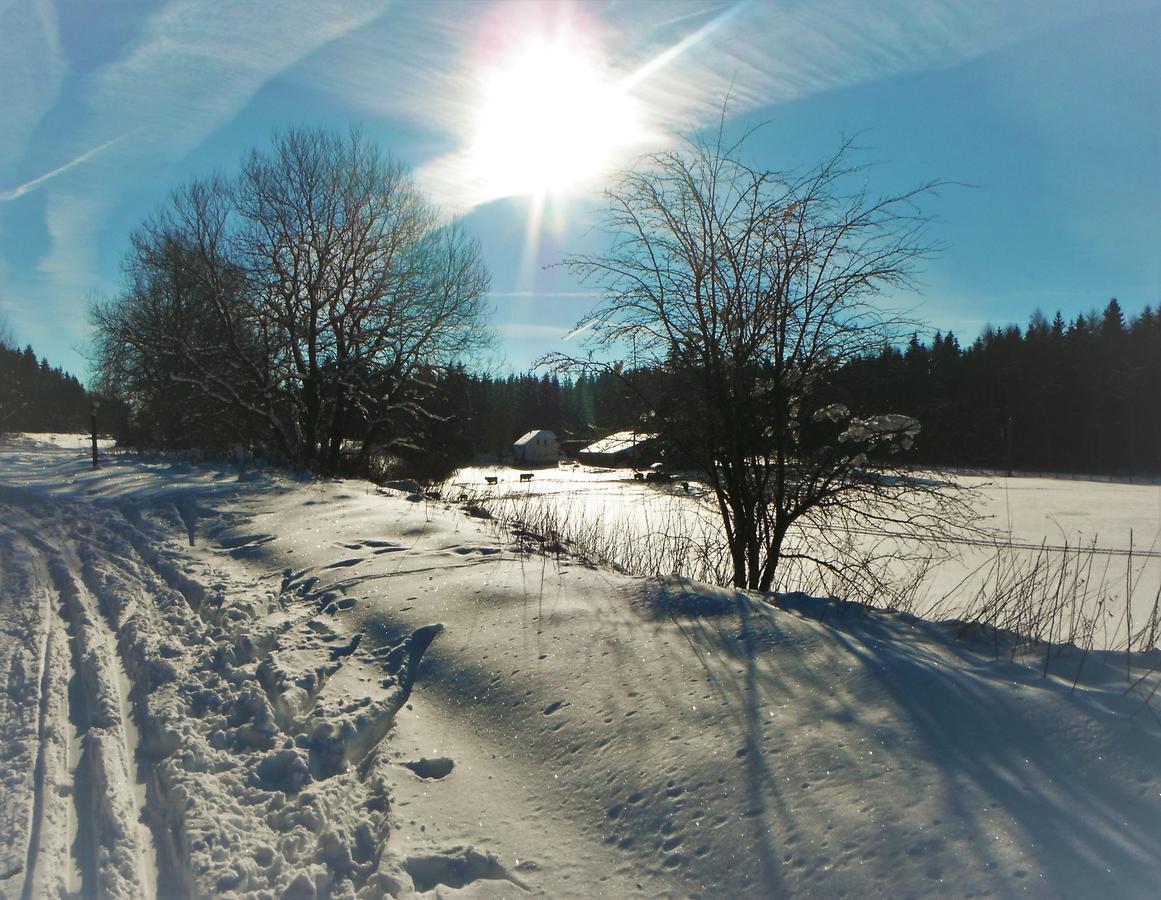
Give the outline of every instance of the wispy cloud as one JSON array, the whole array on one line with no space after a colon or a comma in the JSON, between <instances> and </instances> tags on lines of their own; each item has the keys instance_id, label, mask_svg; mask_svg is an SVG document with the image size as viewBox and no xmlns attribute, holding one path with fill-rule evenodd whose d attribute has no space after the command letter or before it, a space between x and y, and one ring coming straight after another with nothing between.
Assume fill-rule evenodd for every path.
<instances>
[{"instance_id":1,"label":"wispy cloud","mask_svg":"<svg viewBox=\"0 0 1161 900\"><path fill-rule=\"evenodd\" d=\"M158 0L126 43L93 69L71 65L60 39L58 18L76 14L78 5L41 0L0 0L0 227L20 228L21 207L37 206L51 245L42 260L8 259L10 272L0 268L0 290L62 312L98 280L99 242L107 239L111 212L132 192L161 194L186 172L183 161L241 113L263 88L279 77L291 77L327 94L345 116L404 125L410 145L395 148L418 164L450 158L470 141L473 106L479 99L480 57L496 34L495 15L507 15L506 23L551 18L565 3L466 3L384 4L383 0L283 0L276 8L231 0ZM709 0L678 0L665 4L575 4L577 14L590 20L592 41L603 49L611 78L632 80L630 89L659 140L715 120L728 93L731 115L743 115L827 91L895 76L955 66L1050 30L1066 28L1103 15L1156 6L1156 0L1026 0L979 0L968 5L958 0L834 0L732 3ZM430 184L444 205L463 208L473 187L457 181L451 168L441 182ZM8 203L35 190L43 204ZM82 166L85 178L61 176ZM40 168L62 159L69 161L38 174Z\"/></svg>"},{"instance_id":2,"label":"wispy cloud","mask_svg":"<svg viewBox=\"0 0 1161 900\"><path fill-rule=\"evenodd\" d=\"M641 82L640 92L666 125L679 128L701 125L716 118L728 93L731 115L801 99L818 93L895 76L952 67L1027 39L1036 33L1076 24L1094 16L1148 5L1148 0L1123 0L1099 7L1088 3L1039 0L1016 4L1001 0L980 0L969 5L953 0L899 0L868 5L864 0L823 0L819 2L787 4L759 3L723 4L722 12L713 20L683 35L680 26L654 38L652 44L638 47L650 59L670 62ZM696 51L687 44L696 35ZM632 6L625 12L640 15ZM661 37L669 43L659 48Z\"/></svg>"},{"instance_id":3,"label":"wispy cloud","mask_svg":"<svg viewBox=\"0 0 1161 900\"><path fill-rule=\"evenodd\" d=\"M751 5L750 0L744 0L725 9L700 27L692 31L666 47L647 62L628 75L622 83L623 88L629 90L652 77L661 69L695 47ZM671 24L684 21L691 16L683 16L666 23Z\"/></svg>"},{"instance_id":4,"label":"wispy cloud","mask_svg":"<svg viewBox=\"0 0 1161 900\"><path fill-rule=\"evenodd\" d=\"M280 3L276 16L257 4L196 0L174 0L152 16L143 35L126 56L96 73L85 86L85 99L93 111L88 128L108 127L109 121L143 129L149 140L140 144L140 156L157 163L179 159L224 124L232 119L268 81L312 52L371 21L383 8L373 0L354 2L296 0Z\"/></svg>"},{"instance_id":5,"label":"wispy cloud","mask_svg":"<svg viewBox=\"0 0 1161 900\"><path fill-rule=\"evenodd\" d=\"M307 56L373 20L384 11L381 0L285 0L276 10L230 0L166 0L150 11L120 55L90 70L71 69L62 50L54 6L45 0L0 1L0 94L5 128L0 128L0 185L7 187L0 199L7 202L37 190L46 198L38 208L44 220L31 226L46 231L49 247L38 259L8 260L0 272L0 291L36 302L43 320L69 323L78 334L85 332L84 319L74 307L94 290L108 290L111 265L99 253L100 242L108 239L108 218L127 194L154 186L158 198L184 173L181 160L236 116L266 84ZM73 159L33 178L14 176L15 166L66 153ZM85 163L85 179L57 177ZM109 134L131 135L134 140L109 140ZM59 10L60 17L77 12L66 5ZM2 227L28 227L18 219Z\"/></svg>"},{"instance_id":6,"label":"wispy cloud","mask_svg":"<svg viewBox=\"0 0 1161 900\"><path fill-rule=\"evenodd\" d=\"M0 113L4 125L0 129L0 174L26 154L28 140L58 97L67 72L67 64L60 45L54 5L46 0L15 0L15 2L0 2Z\"/></svg>"},{"instance_id":7,"label":"wispy cloud","mask_svg":"<svg viewBox=\"0 0 1161 900\"><path fill-rule=\"evenodd\" d=\"M83 153L66 163L24 183L12 189L0 192L0 202L7 202L27 194L54 178L84 163L109 147L123 140L128 135L120 135L98 145Z\"/></svg>"},{"instance_id":8,"label":"wispy cloud","mask_svg":"<svg viewBox=\"0 0 1161 900\"><path fill-rule=\"evenodd\" d=\"M590 291L546 291L524 290L522 291L498 292L490 292L489 296L494 299L580 299L595 300L601 297L601 293Z\"/></svg>"},{"instance_id":9,"label":"wispy cloud","mask_svg":"<svg viewBox=\"0 0 1161 900\"><path fill-rule=\"evenodd\" d=\"M666 4L666 19L659 23L656 4L624 4L607 6L591 27L611 69L631 91L648 120L643 130L665 142L678 133L714 122L728 97L730 116L743 115L824 92L882 79L957 66L1049 30L1073 26L1090 18L1149 6L1154 0L1113 0L1105 4L1035 0L1015 5L1007 0L984 0L968 5L956 0L906 0L870 5L861 0L821 0L809 3L695 2ZM463 211L487 197L464 174L474 108L479 99L481 44L490 38L489 23L506 4L435 4L394 10L383 22L389 33L370 29L356 36L339 59L318 60L309 76L320 86L371 111L411 117L414 122L451 137L458 144L422 166L418 174L439 202ZM516 4L508 21L539 21L553 5ZM641 148L628 147L619 163L625 165Z\"/></svg>"}]
</instances>

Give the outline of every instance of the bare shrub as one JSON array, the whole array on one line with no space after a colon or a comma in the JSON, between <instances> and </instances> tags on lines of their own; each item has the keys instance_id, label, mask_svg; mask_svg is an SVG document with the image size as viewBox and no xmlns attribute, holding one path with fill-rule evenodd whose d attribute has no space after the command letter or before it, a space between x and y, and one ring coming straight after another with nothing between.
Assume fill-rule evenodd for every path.
<instances>
[{"instance_id":1,"label":"bare shrub","mask_svg":"<svg viewBox=\"0 0 1161 900\"><path fill-rule=\"evenodd\" d=\"M722 587L733 585L734 577L730 544L711 497L656 493L653 502L635 504L632 517L612 516L571 491L545 494L524 490L479 490L445 485L441 492L491 516L500 526L530 545L560 545L575 556L629 574L651 577L675 575ZM830 513L802 520L788 537L783 561L770 592L775 593L802 592L825 597L841 597L871 606L914 612L930 568L954 546L917 542L903 529L868 532L865 515L846 518ZM931 515L915 508L914 516Z\"/></svg>"},{"instance_id":2,"label":"bare shrub","mask_svg":"<svg viewBox=\"0 0 1161 900\"><path fill-rule=\"evenodd\" d=\"M565 369L610 373L621 380L657 430L698 472L710 491L728 549L732 585L766 592L784 582L781 567L842 567L841 559L787 543L800 526L814 524L825 535L848 527L901 529L937 540L948 524L971 516L971 509L945 481L914 478L898 462L920 432L920 422L896 411L850 409L841 373L849 362L878 352L911 325L879 303L881 291L910 287L918 265L931 250L916 203L938 186L930 183L895 195L873 196L866 187L866 168L849 162L850 144L806 173L770 171L747 162L746 137L731 146L719 135L645 157L607 193L610 245L599 253L570 256L563 264L603 289L604 299L577 327L598 357L551 354L543 362ZM632 348L633 368L609 359Z\"/></svg>"}]
</instances>

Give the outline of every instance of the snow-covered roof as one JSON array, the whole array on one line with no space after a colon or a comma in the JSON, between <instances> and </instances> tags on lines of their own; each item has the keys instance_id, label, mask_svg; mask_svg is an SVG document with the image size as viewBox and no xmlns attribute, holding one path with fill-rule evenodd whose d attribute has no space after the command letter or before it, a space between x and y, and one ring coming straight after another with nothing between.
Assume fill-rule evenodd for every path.
<instances>
[{"instance_id":1,"label":"snow-covered roof","mask_svg":"<svg viewBox=\"0 0 1161 900\"><path fill-rule=\"evenodd\" d=\"M639 445L656 439L659 435L652 433L646 433L630 431L620 431L612 434L584 448L580 453L611 455L628 451Z\"/></svg>"},{"instance_id":2,"label":"snow-covered roof","mask_svg":"<svg viewBox=\"0 0 1161 900\"><path fill-rule=\"evenodd\" d=\"M553 432L546 430L533 430L526 433L514 442L514 446L521 446L529 444L538 439L545 441L556 441L556 436Z\"/></svg>"}]
</instances>

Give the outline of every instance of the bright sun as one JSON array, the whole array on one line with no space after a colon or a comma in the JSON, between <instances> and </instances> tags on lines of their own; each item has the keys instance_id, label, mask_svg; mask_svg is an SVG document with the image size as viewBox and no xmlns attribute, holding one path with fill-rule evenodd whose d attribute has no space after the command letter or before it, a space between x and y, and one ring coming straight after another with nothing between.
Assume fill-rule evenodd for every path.
<instances>
[{"instance_id":1,"label":"bright sun","mask_svg":"<svg viewBox=\"0 0 1161 900\"><path fill-rule=\"evenodd\" d=\"M578 187L616 162L622 151L642 141L643 130L633 98L609 80L596 61L560 40L531 43L482 76L482 97L469 154L476 175L485 192L494 197L520 195L540 196L563 193Z\"/></svg>"}]
</instances>

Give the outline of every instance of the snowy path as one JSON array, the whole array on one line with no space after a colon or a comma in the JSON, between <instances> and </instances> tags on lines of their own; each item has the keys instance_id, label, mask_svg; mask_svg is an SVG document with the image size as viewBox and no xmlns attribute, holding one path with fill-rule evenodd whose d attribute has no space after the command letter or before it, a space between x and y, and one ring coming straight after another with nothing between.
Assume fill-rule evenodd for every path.
<instances>
[{"instance_id":1,"label":"snowy path","mask_svg":"<svg viewBox=\"0 0 1161 900\"><path fill-rule=\"evenodd\" d=\"M24 442L0 449L0 666L5 682L0 737L0 896L472 896L476 897L917 896L1152 897L1161 878L1161 702L1143 702L1158 680L1156 655L1065 657L1050 676L993 654L991 642L953 642L951 627L791 598L782 609L677 580L644 581L533 553L493 523L356 482L304 483L125 457L92 474L79 454Z\"/></svg>"},{"instance_id":2,"label":"snowy path","mask_svg":"<svg viewBox=\"0 0 1161 900\"><path fill-rule=\"evenodd\" d=\"M30 669L26 653L14 653L9 662L8 699L22 702L5 723L28 722L35 706L35 740L12 742L35 756L31 782L24 792L13 784L14 799L31 789L34 803L27 824L26 852L23 866L7 861L3 873L11 879L24 870L22 896L39 897L71 890L120 897L152 896L156 891L156 863L151 834L142 821L146 795L136 776L137 740L129 703L129 683L118 654L117 639L93 596L72 574L83 569L72 528L75 523L63 519L55 503L5 504L0 540L3 551L2 584L20 586L6 595L12 603L4 605L5 631L21 640L17 647L41 646Z\"/></svg>"},{"instance_id":3,"label":"snowy path","mask_svg":"<svg viewBox=\"0 0 1161 900\"><path fill-rule=\"evenodd\" d=\"M499 879L511 887L522 882L484 851L448 849L397 857L384 851L391 828L390 793L380 756L382 741L408 698L419 661L441 629L437 623L398 634L351 632L339 618L355 601L322 584L320 577L343 578L349 562L331 559L315 574L268 571L250 560L270 538L229 529L239 515L215 514L200 523L203 502L222 493L220 483L175 484L168 466L160 473L136 466L91 475L92 488L79 488L66 456L24 448L0 474L0 572L6 640L0 642L8 682L0 742L11 765L4 792L0 896L203 896L270 891L296 897L356 891L372 896L413 893L413 887Z\"/></svg>"}]
</instances>

